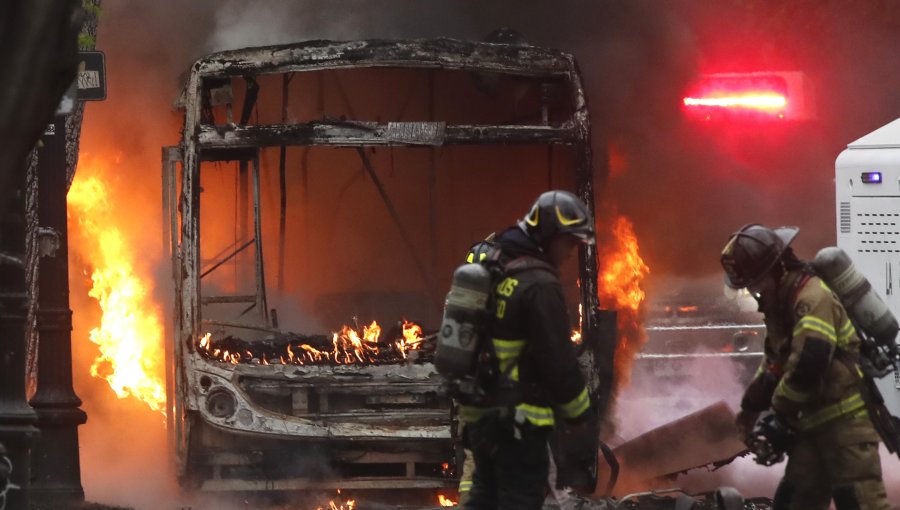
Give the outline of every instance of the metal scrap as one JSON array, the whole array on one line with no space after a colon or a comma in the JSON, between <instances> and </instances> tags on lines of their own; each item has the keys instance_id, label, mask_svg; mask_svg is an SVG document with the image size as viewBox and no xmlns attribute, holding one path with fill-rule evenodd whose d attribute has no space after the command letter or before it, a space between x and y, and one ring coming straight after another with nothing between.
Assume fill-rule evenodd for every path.
<instances>
[{"instance_id":1,"label":"metal scrap","mask_svg":"<svg viewBox=\"0 0 900 510\"><path fill-rule=\"evenodd\" d=\"M615 453L621 464L619 487L625 490L633 490L655 485L658 480L695 468L728 462L747 450L746 446L739 438L733 425L734 415L725 403L719 402L689 415L652 430L633 439L614 449Z\"/></svg>"}]
</instances>

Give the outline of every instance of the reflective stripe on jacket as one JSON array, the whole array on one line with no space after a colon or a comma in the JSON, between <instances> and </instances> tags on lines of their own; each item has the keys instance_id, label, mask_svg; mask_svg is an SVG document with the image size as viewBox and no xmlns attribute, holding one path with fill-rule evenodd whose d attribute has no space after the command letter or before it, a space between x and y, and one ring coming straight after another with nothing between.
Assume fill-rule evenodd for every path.
<instances>
[{"instance_id":1,"label":"reflective stripe on jacket","mask_svg":"<svg viewBox=\"0 0 900 510\"><path fill-rule=\"evenodd\" d=\"M500 372L515 382L520 381L518 360L527 341L523 340L508 340L493 338L492 343L499 365ZM527 421L536 426L553 426L555 423L553 406L545 405L537 405L523 402L514 406L514 415L518 424ZM580 392L572 399L555 406L558 413L565 419L573 419L582 415L590 406L589 393L585 385ZM460 419L468 423L476 421L482 417L488 410L476 406L460 405L459 410Z\"/></svg>"},{"instance_id":2,"label":"reflective stripe on jacket","mask_svg":"<svg viewBox=\"0 0 900 510\"><path fill-rule=\"evenodd\" d=\"M766 350L769 361L783 368L783 375L778 382L771 399L772 408L787 418L789 423L799 430L804 431L843 417L865 416L865 405L860 394L858 373L834 356L838 349L854 356L858 355L860 341L846 311L838 298L819 277L813 276L804 281L802 272L794 271L786 274L779 285L795 288L793 302L788 301L791 317L776 319L766 316L767 329ZM777 324L791 325L791 331L782 331Z\"/></svg>"}]
</instances>

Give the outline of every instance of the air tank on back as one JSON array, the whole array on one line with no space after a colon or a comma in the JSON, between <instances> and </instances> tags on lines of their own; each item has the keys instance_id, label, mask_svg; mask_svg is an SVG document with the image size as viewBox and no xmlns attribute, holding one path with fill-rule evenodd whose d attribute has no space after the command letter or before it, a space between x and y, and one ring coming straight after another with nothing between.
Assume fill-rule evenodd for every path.
<instances>
[{"instance_id":1,"label":"air tank on back","mask_svg":"<svg viewBox=\"0 0 900 510\"><path fill-rule=\"evenodd\" d=\"M858 271L849 256L839 247L827 247L818 252L813 262L816 271L839 297L855 326L860 329L869 338L873 340L880 351L885 350L892 356L896 355L896 336L900 328L896 319L886 304L874 290L863 274ZM884 362L891 362L886 358ZM888 367L876 367L882 369Z\"/></svg>"},{"instance_id":2,"label":"air tank on back","mask_svg":"<svg viewBox=\"0 0 900 510\"><path fill-rule=\"evenodd\" d=\"M459 379L474 372L480 335L485 325L491 282L491 275L485 267L477 263L462 265L454 271L450 290L448 294L434 359L434 364L439 373L450 379Z\"/></svg>"}]
</instances>

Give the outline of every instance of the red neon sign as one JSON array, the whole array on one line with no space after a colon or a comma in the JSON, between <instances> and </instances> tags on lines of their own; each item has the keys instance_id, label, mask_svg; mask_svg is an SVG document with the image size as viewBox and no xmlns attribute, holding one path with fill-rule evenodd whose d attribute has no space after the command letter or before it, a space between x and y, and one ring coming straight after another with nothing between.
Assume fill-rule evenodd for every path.
<instances>
[{"instance_id":1,"label":"red neon sign","mask_svg":"<svg viewBox=\"0 0 900 510\"><path fill-rule=\"evenodd\" d=\"M769 73L749 73L745 74L724 74L703 76L683 99L683 105L689 113L708 119L727 117L770 117L783 118L789 106L787 83L781 76Z\"/></svg>"},{"instance_id":2,"label":"red neon sign","mask_svg":"<svg viewBox=\"0 0 900 510\"><path fill-rule=\"evenodd\" d=\"M684 102L685 106L736 108L749 108L763 110L781 110L786 107L787 101L783 95L764 92L748 92L750 93L727 94L719 95L717 94L710 97L695 98L691 97L684 98Z\"/></svg>"}]
</instances>

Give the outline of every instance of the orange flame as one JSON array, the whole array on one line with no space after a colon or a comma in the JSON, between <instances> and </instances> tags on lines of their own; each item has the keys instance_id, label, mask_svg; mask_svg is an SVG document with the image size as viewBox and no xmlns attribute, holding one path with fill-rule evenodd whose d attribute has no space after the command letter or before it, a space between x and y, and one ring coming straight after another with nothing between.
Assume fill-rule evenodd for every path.
<instances>
[{"instance_id":1,"label":"orange flame","mask_svg":"<svg viewBox=\"0 0 900 510\"><path fill-rule=\"evenodd\" d=\"M343 503L336 503L332 500L328 502L328 507L317 506L316 510L354 510L356 504L356 500L349 500Z\"/></svg>"},{"instance_id":2,"label":"orange flame","mask_svg":"<svg viewBox=\"0 0 900 510\"><path fill-rule=\"evenodd\" d=\"M318 506L315 510L354 510L356 505L356 501L352 499L342 502L335 503L335 500L330 500L327 507ZM341 493L341 489L337 489L337 494L340 495Z\"/></svg>"},{"instance_id":3,"label":"orange flame","mask_svg":"<svg viewBox=\"0 0 900 510\"><path fill-rule=\"evenodd\" d=\"M354 329L345 325L342 329L340 333L333 333L333 359L339 362L347 363L364 362L377 356L379 352L378 339L381 333L381 327L374 321L368 326L364 326L362 336Z\"/></svg>"},{"instance_id":4,"label":"orange flame","mask_svg":"<svg viewBox=\"0 0 900 510\"><path fill-rule=\"evenodd\" d=\"M422 328L418 325L404 319L402 327L402 335L404 336L395 343L398 350L402 355L405 360L407 357L407 352L411 350L415 350L420 348L424 339Z\"/></svg>"},{"instance_id":5,"label":"orange flame","mask_svg":"<svg viewBox=\"0 0 900 510\"><path fill-rule=\"evenodd\" d=\"M331 334L331 350L321 350L306 343L295 342L288 344L284 351L275 352L270 356L263 354L258 358L250 350L239 353L216 347L211 339L211 333L207 333L198 340L198 350L203 356L224 362L236 364L241 362L267 365L275 363L298 365L321 362L329 362L337 364L374 363L381 361L394 361L407 359L410 351L421 349L424 344L422 329L418 324L404 320L402 324L402 337L392 342L386 342L381 339L382 327L375 321L360 329L345 325L337 332Z\"/></svg>"},{"instance_id":6,"label":"orange flame","mask_svg":"<svg viewBox=\"0 0 900 510\"><path fill-rule=\"evenodd\" d=\"M89 332L90 340L98 346L100 353L91 367L92 375L106 380L119 398L132 396L144 402L153 410L165 413L166 398L163 380L163 329L160 311L150 296L152 289L151 277L141 274L136 263L139 258L126 234L129 230L117 222L117 216L111 204L110 192L104 180L106 168L111 164L89 157L81 157L77 175L68 194L69 211L77 226L75 230L79 241L72 247L92 268L93 287L88 294L98 301L103 313L100 325Z\"/></svg>"},{"instance_id":7,"label":"orange flame","mask_svg":"<svg viewBox=\"0 0 900 510\"><path fill-rule=\"evenodd\" d=\"M457 502L454 501L449 498L448 498L441 494L438 494L438 501L441 507L449 507L456 506Z\"/></svg>"},{"instance_id":8,"label":"orange flame","mask_svg":"<svg viewBox=\"0 0 900 510\"><path fill-rule=\"evenodd\" d=\"M616 372L616 387L619 388L629 380L631 364L635 354L640 350L646 340L646 335L642 324L641 315L645 294L641 287L644 277L650 272L640 255L637 239L630 221L622 215L613 218L609 232L609 238L600 251L600 267L602 271L599 280L599 298L602 306L616 310L619 339L615 354Z\"/></svg>"},{"instance_id":9,"label":"orange flame","mask_svg":"<svg viewBox=\"0 0 900 510\"><path fill-rule=\"evenodd\" d=\"M582 303L578 305L579 320L577 328L573 328L570 337L571 342L576 345L580 345L582 341L583 312L583 308Z\"/></svg>"},{"instance_id":10,"label":"orange flame","mask_svg":"<svg viewBox=\"0 0 900 510\"><path fill-rule=\"evenodd\" d=\"M578 345L582 342L582 332L579 330L573 330L570 336L570 340L573 344Z\"/></svg>"}]
</instances>

